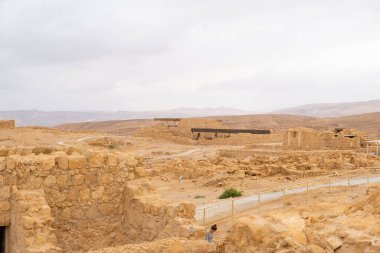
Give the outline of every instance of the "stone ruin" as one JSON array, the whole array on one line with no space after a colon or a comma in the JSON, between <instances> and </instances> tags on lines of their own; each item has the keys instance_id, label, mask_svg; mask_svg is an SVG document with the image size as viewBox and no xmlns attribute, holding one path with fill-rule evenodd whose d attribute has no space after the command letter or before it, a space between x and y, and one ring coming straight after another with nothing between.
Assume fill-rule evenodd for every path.
<instances>
[{"instance_id":1,"label":"stone ruin","mask_svg":"<svg viewBox=\"0 0 380 253\"><path fill-rule=\"evenodd\" d=\"M15 128L15 120L0 120L0 129L11 129Z\"/></svg>"},{"instance_id":2,"label":"stone ruin","mask_svg":"<svg viewBox=\"0 0 380 253\"><path fill-rule=\"evenodd\" d=\"M203 237L204 228L196 226L194 218L195 206L190 203L173 203L161 199L146 182L136 186L129 181L130 175L134 178L139 165L132 157L109 152L87 151L80 152L66 147L61 150L16 147L14 148L0 148L0 214L1 240L5 241L5 252L20 253L33 253L84 252L133 243L123 247L132 249L122 252L146 252L135 250L140 247L144 249L151 245L167 245L171 237L188 238L193 239L195 247L204 248L204 252L209 252L204 242L196 239ZM188 243L178 240L174 243L179 247L188 247ZM148 251L152 252L171 252L169 251ZM142 243L139 247L136 243ZM189 232L190 227L193 233Z\"/></svg>"},{"instance_id":3,"label":"stone ruin","mask_svg":"<svg viewBox=\"0 0 380 253\"><path fill-rule=\"evenodd\" d=\"M283 148L288 149L310 150L329 149L345 149L358 150L362 148L364 144L364 133L354 130L337 128L335 131L328 131L320 132L312 129L306 128L295 128L293 129L289 129L283 133Z\"/></svg>"},{"instance_id":4,"label":"stone ruin","mask_svg":"<svg viewBox=\"0 0 380 253\"><path fill-rule=\"evenodd\" d=\"M192 132L192 129L197 128L226 129L230 128L222 124L222 121L214 119L197 118L177 119L155 119L155 125L140 129L136 136L141 136L145 137L147 136L159 139L163 139L182 144L195 144L193 143L204 145L241 145L242 143L246 144L269 143L282 143L282 134L260 134L242 133L236 134L224 133L216 134L213 132L205 133L207 132L197 133Z\"/></svg>"}]
</instances>

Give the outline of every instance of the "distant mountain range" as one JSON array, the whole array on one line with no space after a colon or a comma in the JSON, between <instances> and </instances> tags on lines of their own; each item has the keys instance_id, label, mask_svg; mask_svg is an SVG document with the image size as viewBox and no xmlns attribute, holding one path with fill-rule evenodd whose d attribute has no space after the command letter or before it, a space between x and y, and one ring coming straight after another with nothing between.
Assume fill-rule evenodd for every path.
<instances>
[{"instance_id":1,"label":"distant mountain range","mask_svg":"<svg viewBox=\"0 0 380 253\"><path fill-rule=\"evenodd\" d=\"M195 117L224 116L246 115L255 114L251 111L246 111L232 108L220 107L218 108L180 108L169 110L147 111L102 111L86 112L64 111L46 111L32 110L10 111L0 111L0 119L16 119L16 126L55 126L68 123L103 121L141 119L151 119L157 117L182 117L180 118ZM306 116L323 118L330 117L338 117L376 112L380 112L380 100L344 103L325 103L304 105L295 107L287 108L271 112L268 114L281 114Z\"/></svg>"},{"instance_id":2,"label":"distant mountain range","mask_svg":"<svg viewBox=\"0 0 380 253\"><path fill-rule=\"evenodd\" d=\"M376 112L380 112L380 100L374 100L370 101L353 102L343 103L324 103L303 105L289 108L281 109L271 113L278 114L301 115L307 116L320 117L337 117L360 114Z\"/></svg>"},{"instance_id":3,"label":"distant mountain range","mask_svg":"<svg viewBox=\"0 0 380 253\"><path fill-rule=\"evenodd\" d=\"M148 119L158 117L204 117L211 116L234 115L241 115L252 114L252 112L235 109L233 108L220 107L218 108L179 108L170 110L150 111L108 111L86 112L64 111L48 111L30 110L8 111L0 111L0 119L12 119L16 120L16 126L54 126L66 123L83 122L118 120L141 119Z\"/></svg>"}]
</instances>

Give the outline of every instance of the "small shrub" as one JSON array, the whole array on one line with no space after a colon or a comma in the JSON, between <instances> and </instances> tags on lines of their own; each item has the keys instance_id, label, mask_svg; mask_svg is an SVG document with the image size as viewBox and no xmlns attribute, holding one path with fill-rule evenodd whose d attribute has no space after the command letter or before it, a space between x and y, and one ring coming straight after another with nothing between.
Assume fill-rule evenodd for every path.
<instances>
[{"instance_id":1,"label":"small shrub","mask_svg":"<svg viewBox=\"0 0 380 253\"><path fill-rule=\"evenodd\" d=\"M204 195L195 195L194 199L206 198L205 197Z\"/></svg>"},{"instance_id":2,"label":"small shrub","mask_svg":"<svg viewBox=\"0 0 380 253\"><path fill-rule=\"evenodd\" d=\"M115 149L117 147L113 144L111 144L107 147L110 149Z\"/></svg>"},{"instance_id":3,"label":"small shrub","mask_svg":"<svg viewBox=\"0 0 380 253\"><path fill-rule=\"evenodd\" d=\"M223 199L238 197L242 196L242 192L237 190L233 188L229 188L231 189L226 189L219 197L219 199Z\"/></svg>"}]
</instances>

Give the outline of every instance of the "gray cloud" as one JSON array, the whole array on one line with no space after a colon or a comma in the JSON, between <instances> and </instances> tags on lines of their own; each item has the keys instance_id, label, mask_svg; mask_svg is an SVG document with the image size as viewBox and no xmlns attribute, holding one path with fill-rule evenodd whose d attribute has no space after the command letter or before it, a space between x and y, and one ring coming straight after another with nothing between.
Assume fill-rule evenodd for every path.
<instances>
[{"instance_id":1,"label":"gray cloud","mask_svg":"<svg viewBox=\"0 0 380 253\"><path fill-rule=\"evenodd\" d=\"M138 110L161 109L185 106L202 107L230 106L251 110L270 110L286 106L308 103L371 99L379 98L372 89L378 87L380 59L380 3L374 0L356 1L295 1L263 1L239 0L182 1L62 0L2 0L0 4L0 109L90 110ZM22 102L15 103L15 98L22 98Z\"/></svg>"}]
</instances>

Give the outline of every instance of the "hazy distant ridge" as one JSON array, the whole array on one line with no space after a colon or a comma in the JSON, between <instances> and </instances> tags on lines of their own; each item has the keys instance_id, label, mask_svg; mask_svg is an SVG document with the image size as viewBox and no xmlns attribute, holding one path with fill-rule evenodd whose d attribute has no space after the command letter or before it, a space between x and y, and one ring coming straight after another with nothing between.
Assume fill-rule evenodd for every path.
<instances>
[{"instance_id":1,"label":"hazy distant ridge","mask_svg":"<svg viewBox=\"0 0 380 253\"><path fill-rule=\"evenodd\" d=\"M312 104L299 106L288 108L283 109L272 112L273 113L280 114L301 115L317 117L336 117L369 113L376 112L380 112L380 100L374 100L370 101L353 102L345 103L328 103Z\"/></svg>"},{"instance_id":2,"label":"hazy distant ridge","mask_svg":"<svg viewBox=\"0 0 380 253\"><path fill-rule=\"evenodd\" d=\"M147 119L157 117L203 117L210 116L233 115L243 115L252 113L252 112L240 110L232 108L218 107L220 108L180 108L171 110L151 111L143 111L139 112L127 111L120 111L108 112L104 111L94 112L84 112L62 111L51 111L51 112L35 110L9 111L0 111L0 119L15 119L17 126L54 126L66 123L85 122L99 121L118 120L141 119Z\"/></svg>"}]
</instances>

